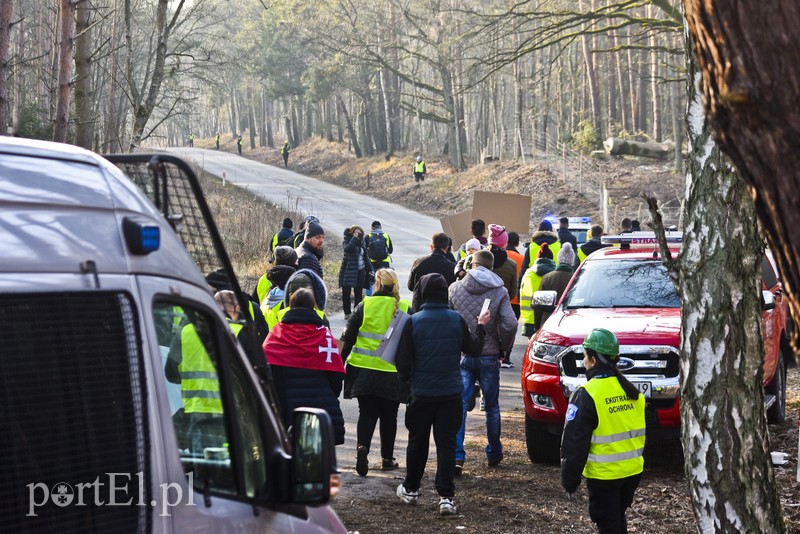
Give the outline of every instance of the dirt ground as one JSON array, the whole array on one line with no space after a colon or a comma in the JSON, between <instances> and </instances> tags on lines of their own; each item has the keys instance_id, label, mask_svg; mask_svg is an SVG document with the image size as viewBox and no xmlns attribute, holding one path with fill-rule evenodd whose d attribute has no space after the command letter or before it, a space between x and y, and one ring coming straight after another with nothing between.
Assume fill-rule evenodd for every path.
<instances>
[{"instance_id":1,"label":"dirt ground","mask_svg":"<svg viewBox=\"0 0 800 534\"><path fill-rule=\"evenodd\" d=\"M427 158L428 176L424 184L416 188L411 177L413 154L388 159L381 157L355 159L343 145L315 139L293 150L288 163L291 169L435 216L456 213L470 208L473 190L529 194L533 197L531 221L533 227L543 215L591 216L600 223L599 183L605 181L609 191L611 231L625 215L645 223L649 219L641 195L646 193L660 199L667 224L677 224L684 177L670 169L672 164L642 160L580 161L579 173L566 181L559 161L493 162L457 174L438 158ZM498 468L489 469L482 453L482 439L467 437L468 459L463 476L456 480L458 515L447 518L438 516L438 499L432 484L436 464L430 459L417 506L403 505L393 492L404 476L404 455L399 451L401 470L391 472L371 471L365 479L348 470L343 473L343 488L331 504L350 532L363 534L420 532L497 533L579 533L596 531L588 516L588 498L583 484L574 501L568 501L562 489L557 465L532 465L527 456L524 435L524 410L502 413L505 458ZM628 515L629 531L637 534L697 532L684 472L680 442L648 442L644 476ZM774 468L788 532L800 532L800 487L796 481L800 398L800 369L792 367L787 376L787 422L781 426L770 425L770 451L787 451L791 456L788 465ZM283 165L278 149L259 148L254 151L245 150L244 156L272 165ZM236 151L232 140L223 139L222 150ZM211 140L195 140L196 146L212 148Z\"/></svg>"}]
</instances>

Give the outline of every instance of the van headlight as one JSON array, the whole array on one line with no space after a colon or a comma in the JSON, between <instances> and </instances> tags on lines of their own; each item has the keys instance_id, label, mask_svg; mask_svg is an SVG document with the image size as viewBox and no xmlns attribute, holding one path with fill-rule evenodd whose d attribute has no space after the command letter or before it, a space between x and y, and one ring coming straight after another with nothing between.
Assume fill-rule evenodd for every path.
<instances>
[{"instance_id":1,"label":"van headlight","mask_svg":"<svg viewBox=\"0 0 800 534\"><path fill-rule=\"evenodd\" d=\"M538 342L534 342L531 348L529 355L532 360L540 360L552 364L556 364L557 355L564 350L563 346Z\"/></svg>"}]
</instances>

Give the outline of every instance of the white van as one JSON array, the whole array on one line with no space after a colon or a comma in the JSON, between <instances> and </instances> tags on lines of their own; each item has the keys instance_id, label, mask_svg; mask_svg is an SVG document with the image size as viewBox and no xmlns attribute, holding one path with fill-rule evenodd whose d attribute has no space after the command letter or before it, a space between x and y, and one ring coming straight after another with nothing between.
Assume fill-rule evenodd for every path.
<instances>
[{"instance_id":1,"label":"white van","mask_svg":"<svg viewBox=\"0 0 800 534\"><path fill-rule=\"evenodd\" d=\"M208 248L200 245L190 255L185 248L192 214L174 210L177 200L167 181L157 179L171 163L153 159L148 166L154 190L144 192L105 159L87 151L66 145L0 137L0 478L0 532L347 532L328 505L335 459L332 425L323 410L303 409L295 411L292 438L288 438L263 385L211 295L195 259ZM190 184L195 196L186 202L208 212L197 183ZM223 253L221 266L239 289L218 239L210 252Z\"/></svg>"}]
</instances>

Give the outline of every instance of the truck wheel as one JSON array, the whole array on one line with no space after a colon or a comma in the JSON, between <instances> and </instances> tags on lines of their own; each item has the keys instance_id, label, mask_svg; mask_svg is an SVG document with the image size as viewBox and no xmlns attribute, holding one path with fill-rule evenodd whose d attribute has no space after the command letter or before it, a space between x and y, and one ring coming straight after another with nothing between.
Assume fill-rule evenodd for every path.
<instances>
[{"instance_id":1,"label":"truck wheel","mask_svg":"<svg viewBox=\"0 0 800 534\"><path fill-rule=\"evenodd\" d=\"M778 364L772 381L766 388L767 393L775 396L775 402L767 411L768 422L771 424L784 424L786 417L786 370L785 363L782 351L778 352Z\"/></svg>"},{"instance_id":2,"label":"truck wheel","mask_svg":"<svg viewBox=\"0 0 800 534\"><path fill-rule=\"evenodd\" d=\"M558 463L560 460L560 435L556 435L551 433L546 425L533 420L526 415L525 422L526 445L529 458L532 463Z\"/></svg>"}]
</instances>

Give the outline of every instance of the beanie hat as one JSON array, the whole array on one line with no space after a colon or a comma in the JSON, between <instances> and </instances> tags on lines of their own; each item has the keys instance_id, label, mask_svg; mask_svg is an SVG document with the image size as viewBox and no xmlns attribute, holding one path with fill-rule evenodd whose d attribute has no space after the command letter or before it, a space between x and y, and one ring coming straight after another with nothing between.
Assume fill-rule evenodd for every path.
<instances>
[{"instance_id":1,"label":"beanie hat","mask_svg":"<svg viewBox=\"0 0 800 534\"><path fill-rule=\"evenodd\" d=\"M327 301L327 290L324 281L314 272L308 269L300 269L291 275L286 284L285 288L284 305L288 308L291 295L295 290L301 287L305 287L311 289L314 294L315 300L319 309L324 311Z\"/></svg>"},{"instance_id":2,"label":"beanie hat","mask_svg":"<svg viewBox=\"0 0 800 534\"><path fill-rule=\"evenodd\" d=\"M305 237L306 239L320 235L326 235L323 229L318 223L314 222L310 222L306 230Z\"/></svg>"},{"instance_id":3,"label":"beanie hat","mask_svg":"<svg viewBox=\"0 0 800 534\"><path fill-rule=\"evenodd\" d=\"M549 221L545 219L540 222L538 229L540 231L552 231L552 223Z\"/></svg>"},{"instance_id":4,"label":"beanie hat","mask_svg":"<svg viewBox=\"0 0 800 534\"><path fill-rule=\"evenodd\" d=\"M423 304L432 302L441 303L447 303L449 295L447 282L441 273L429 273L420 278L419 283L420 296Z\"/></svg>"},{"instance_id":5,"label":"beanie hat","mask_svg":"<svg viewBox=\"0 0 800 534\"><path fill-rule=\"evenodd\" d=\"M373 229L380 228L381 226L381 222L376 220L371 223L371 228Z\"/></svg>"},{"instance_id":6,"label":"beanie hat","mask_svg":"<svg viewBox=\"0 0 800 534\"><path fill-rule=\"evenodd\" d=\"M276 265L267 272L267 277L274 287L278 287L279 289L284 290L287 282L292 275L294 274L295 270L293 267L286 265Z\"/></svg>"},{"instance_id":7,"label":"beanie hat","mask_svg":"<svg viewBox=\"0 0 800 534\"><path fill-rule=\"evenodd\" d=\"M469 240L468 240L465 245L465 250L481 250L482 248L480 241L477 239L473 238Z\"/></svg>"},{"instance_id":8,"label":"beanie hat","mask_svg":"<svg viewBox=\"0 0 800 534\"><path fill-rule=\"evenodd\" d=\"M548 243L543 243L540 248L537 257L540 258L554 259L553 254L549 247Z\"/></svg>"},{"instance_id":9,"label":"beanie hat","mask_svg":"<svg viewBox=\"0 0 800 534\"><path fill-rule=\"evenodd\" d=\"M575 253L570 242L564 242L562 246L558 253L558 264L570 265L574 264L575 260Z\"/></svg>"},{"instance_id":10,"label":"beanie hat","mask_svg":"<svg viewBox=\"0 0 800 534\"><path fill-rule=\"evenodd\" d=\"M216 291L227 290L232 289L230 280L225 270L221 268L210 273L205 277L205 280L209 286L212 286Z\"/></svg>"},{"instance_id":11,"label":"beanie hat","mask_svg":"<svg viewBox=\"0 0 800 534\"><path fill-rule=\"evenodd\" d=\"M274 253L274 264L279 265L290 266L294 267L297 263L298 258L295 250L288 246L283 245L275 248Z\"/></svg>"},{"instance_id":12,"label":"beanie hat","mask_svg":"<svg viewBox=\"0 0 800 534\"><path fill-rule=\"evenodd\" d=\"M500 248L505 248L507 244L508 240L508 234L503 226L495 224L489 224L489 232L488 243L496 246Z\"/></svg>"},{"instance_id":13,"label":"beanie hat","mask_svg":"<svg viewBox=\"0 0 800 534\"><path fill-rule=\"evenodd\" d=\"M282 225L283 227L291 229L293 226L293 221L289 218L288 217L284 219Z\"/></svg>"},{"instance_id":14,"label":"beanie hat","mask_svg":"<svg viewBox=\"0 0 800 534\"><path fill-rule=\"evenodd\" d=\"M307 224L307 225L313 222L319 224L319 219L315 216L311 215L307 215L304 220Z\"/></svg>"}]
</instances>

